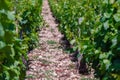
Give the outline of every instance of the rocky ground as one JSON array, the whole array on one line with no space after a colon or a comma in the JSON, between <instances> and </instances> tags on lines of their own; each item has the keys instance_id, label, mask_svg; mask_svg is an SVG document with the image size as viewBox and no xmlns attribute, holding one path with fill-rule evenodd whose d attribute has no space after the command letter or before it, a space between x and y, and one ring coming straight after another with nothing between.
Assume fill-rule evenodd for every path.
<instances>
[{"instance_id":1,"label":"rocky ground","mask_svg":"<svg viewBox=\"0 0 120 80\"><path fill-rule=\"evenodd\" d=\"M86 78L88 79L86 80L90 80L91 76L92 75L82 75L78 74L77 70L75 68L75 63L71 62L68 54L66 54L59 43L59 42L63 35L58 31L58 25L55 20L53 16L52 17L52 12L50 10L49 3L48 5L48 0L43 0L42 14L43 18L47 24L49 26L44 25L44 26L40 32L39 33L39 47L30 52L28 55L30 61L29 70L25 73L27 74L26 79L27 80L83 80L81 79L85 80L87 79L83 79Z\"/></svg>"}]
</instances>

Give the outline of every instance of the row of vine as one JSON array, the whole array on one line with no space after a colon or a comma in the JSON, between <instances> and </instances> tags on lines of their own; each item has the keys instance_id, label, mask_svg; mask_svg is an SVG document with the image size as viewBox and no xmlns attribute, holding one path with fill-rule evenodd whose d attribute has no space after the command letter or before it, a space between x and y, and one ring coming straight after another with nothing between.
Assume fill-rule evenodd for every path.
<instances>
[{"instance_id":1,"label":"row of vine","mask_svg":"<svg viewBox=\"0 0 120 80\"><path fill-rule=\"evenodd\" d=\"M65 34L65 35L70 42L75 48L75 49L79 49L80 53L78 54L83 54L87 63L91 65L91 66L95 71L95 76L101 79L102 80L120 80L120 0L49 0L49 1L53 14L60 22L59 28L62 33Z\"/></svg>"},{"instance_id":2,"label":"row of vine","mask_svg":"<svg viewBox=\"0 0 120 80\"><path fill-rule=\"evenodd\" d=\"M40 27L41 24L42 26L42 19L40 15L42 4L42 0L0 0L0 80L23 80L25 79L26 69L25 63L27 59L27 55L28 51L32 50L36 45L37 47L38 39L38 34L37 32Z\"/></svg>"}]
</instances>

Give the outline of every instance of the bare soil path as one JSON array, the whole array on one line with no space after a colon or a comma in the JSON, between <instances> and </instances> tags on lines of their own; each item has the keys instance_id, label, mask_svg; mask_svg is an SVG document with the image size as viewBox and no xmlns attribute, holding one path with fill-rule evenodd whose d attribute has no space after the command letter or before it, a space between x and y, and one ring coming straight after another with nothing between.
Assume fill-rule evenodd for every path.
<instances>
[{"instance_id":1,"label":"bare soil path","mask_svg":"<svg viewBox=\"0 0 120 80\"><path fill-rule=\"evenodd\" d=\"M48 5L48 0L43 0L43 4L42 13L43 18L45 21L49 26L44 26L42 30L39 33L39 39L40 37L39 44L40 47L39 47L30 52L30 54L28 54L29 60L31 60L29 65L30 69L26 72L27 76L26 80L80 80L84 77L85 78L85 76L80 76L82 75L78 74L75 68L75 64L70 61L69 56L69 55L65 53L61 47L60 43L59 45L59 40L61 39L62 35L58 30L58 25L55 20L53 16L52 17L52 12L50 10L49 3ZM90 77L91 76L86 76L86 77Z\"/></svg>"}]
</instances>

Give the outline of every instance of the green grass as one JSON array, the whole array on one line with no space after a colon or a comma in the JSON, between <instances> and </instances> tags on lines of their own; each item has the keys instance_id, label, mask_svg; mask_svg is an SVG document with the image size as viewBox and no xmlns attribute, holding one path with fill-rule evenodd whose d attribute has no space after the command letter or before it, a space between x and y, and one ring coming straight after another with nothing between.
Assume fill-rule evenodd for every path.
<instances>
[{"instance_id":1,"label":"green grass","mask_svg":"<svg viewBox=\"0 0 120 80\"><path fill-rule=\"evenodd\" d=\"M58 43L52 40L47 40L47 44L55 44Z\"/></svg>"},{"instance_id":2,"label":"green grass","mask_svg":"<svg viewBox=\"0 0 120 80\"><path fill-rule=\"evenodd\" d=\"M43 64L48 65L51 63L50 61L43 59L38 60L41 61Z\"/></svg>"},{"instance_id":3,"label":"green grass","mask_svg":"<svg viewBox=\"0 0 120 80\"><path fill-rule=\"evenodd\" d=\"M35 78L35 76L31 74L27 76L26 75L26 79Z\"/></svg>"},{"instance_id":4,"label":"green grass","mask_svg":"<svg viewBox=\"0 0 120 80\"><path fill-rule=\"evenodd\" d=\"M46 70L45 73L44 73L47 79L48 80L53 80L49 77L52 76L53 71L51 70Z\"/></svg>"},{"instance_id":5,"label":"green grass","mask_svg":"<svg viewBox=\"0 0 120 80\"><path fill-rule=\"evenodd\" d=\"M84 77L80 80L98 80L100 79L92 78L84 78Z\"/></svg>"}]
</instances>

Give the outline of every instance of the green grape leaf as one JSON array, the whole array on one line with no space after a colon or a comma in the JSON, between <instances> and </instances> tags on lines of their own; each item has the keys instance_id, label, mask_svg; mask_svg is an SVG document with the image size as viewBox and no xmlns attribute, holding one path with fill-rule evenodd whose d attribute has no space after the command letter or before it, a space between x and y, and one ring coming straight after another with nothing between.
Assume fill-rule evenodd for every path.
<instances>
[{"instance_id":1,"label":"green grape leaf","mask_svg":"<svg viewBox=\"0 0 120 80\"><path fill-rule=\"evenodd\" d=\"M113 46L117 45L117 38L116 37L112 39L112 46L110 47L115 47Z\"/></svg>"},{"instance_id":2,"label":"green grape leaf","mask_svg":"<svg viewBox=\"0 0 120 80\"><path fill-rule=\"evenodd\" d=\"M4 71L5 75L6 75L5 80L10 80L10 75L8 71Z\"/></svg>"},{"instance_id":3,"label":"green grape leaf","mask_svg":"<svg viewBox=\"0 0 120 80\"><path fill-rule=\"evenodd\" d=\"M112 5L115 1L116 0L110 0L110 2Z\"/></svg>"},{"instance_id":4,"label":"green grape leaf","mask_svg":"<svg viewBox=\"0 0 120 80\"><path fill-rule=\"evenodd\" d=\"M104 13L104 17L106 18L110 18L112 14L113 13Z\"/></svg>"},{"instance_id":5,"label":"green grape leaf","mask_svg":"<svg viewBox=\"0 0 120 80\"><path fill-rule=\"evenodd\" d=\"M3 27L1 23L0 24L0 37L3 37L5 33Z\"/></svg>"},{"instance_id":6,"label":"green grape leaf","mask_svg":"<svg viewBox=\"0 0 120 80\"><path fill-rule=\"evenodd\" d=\"M104 59L108 57L105 53L101 54L100 53L99 59Z\"/></svg>"},{"instance_id":7,"label":"green grape leaf","mask_svg":"<svg viewBox=\"0 0 120 80\"><path fill-rule=\"evenodd\" d=\"M8 11L7 14L8 19L13 20L15 20L14 12L12 12Z\"/></svg>"},{"instance_id":8,"label":"green grape leaf","mask_svg":"<svg viewBox=\"0 0 120 80\"><path fill-rule=\"evenodd\" d=\"M76 41L75 39L74 39L69 42L73 45Z\"/></svg>"},{"instance_id":9,"label":"green grape leaf","mask_svg":"<svg viewBox=\"0 0 120 80\"><path fill-rule=\"evenodd\" d=\"M118 13L113 16L116 22L120 22L120 13Z\"/></svg>"},{"instance_id":10,"label":"green grape leaf","mask_svg":"<svg viewBox=\"0 0 120 80\"><path fill-rule=\"evenodd\" d=\"M6 45L3 41L0 41L0 49L4 48Z\"/></svg>"},{"instance_id":11,"label":"green grape leaf","mask_svg":"<svg viewBox=\"0 0 120 80\"><path fill-rule=\"evenodd\" d=\"M109 24L107 20L104 24L104 29L107 30L109 28Z\"/></svg>"},{"instance_id":12,"label":"green grape leaf","mask_svg":"<svg viewBox=\"0 0 120 80\"><path fill-rule=\"evenodd\" d=\"M104 59L103 62L105 64L106 68L107 70L111 64L109 60L108 59Z\"/></svg>"},{"instance_id":13,"label":"green grape leaf","mask_svg":"<svg viewBox=\"0 0 120 80\"><path fill-rule=\"evenodd\" d=\"M15 56L15 52L12 44L11 49L11 57L14 57Z\"/></svg>"}]
</instances>

